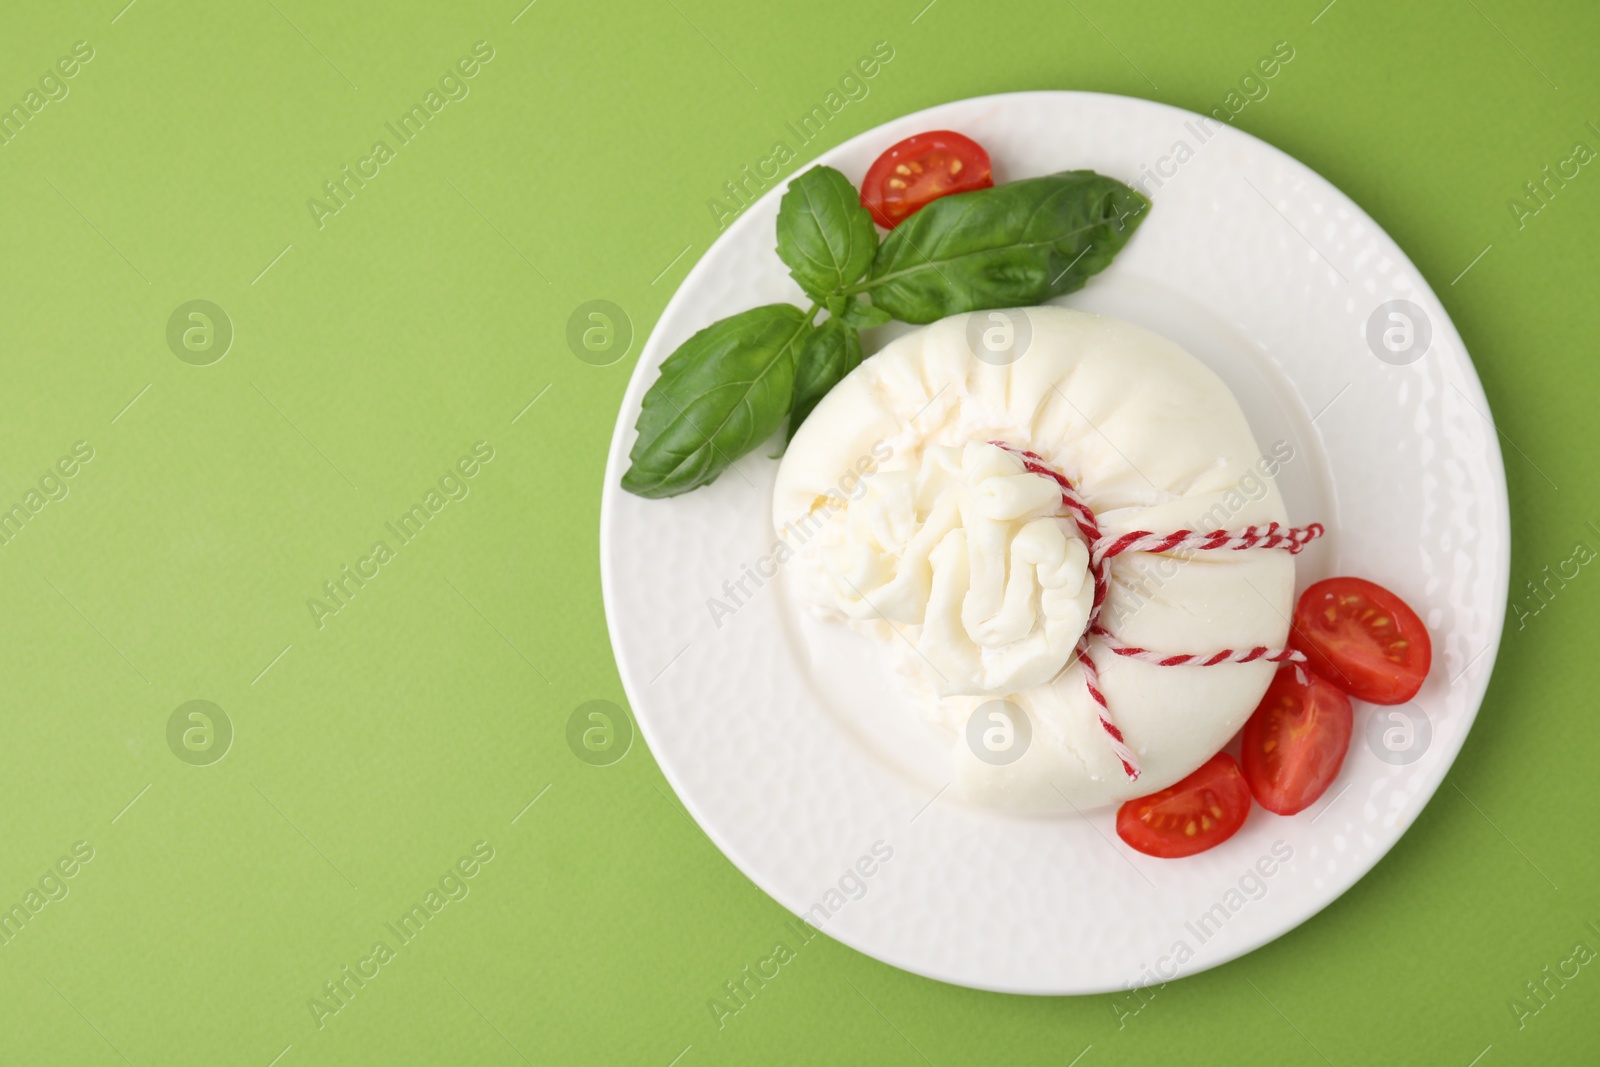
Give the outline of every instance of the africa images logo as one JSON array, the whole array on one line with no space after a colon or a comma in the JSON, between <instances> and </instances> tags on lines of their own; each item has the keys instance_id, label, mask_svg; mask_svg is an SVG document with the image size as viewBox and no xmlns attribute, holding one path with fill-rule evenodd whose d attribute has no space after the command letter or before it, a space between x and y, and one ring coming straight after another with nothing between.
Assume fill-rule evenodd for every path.
<instances>
[{"instance_id":1,"label":"africa images logo","mask_svg":"<svg viewBox=\"0 0 1600 1067\"><path fill-rule=\"evenodd\" d=\"M62 56L38 79L37 88L29 88L17 102L7 107L0 104L0 147L7 146L23 132L50 103L64 101L72 91L69 83L95 56L95 49L88 41L78 40L72 47L70 54Z\"/></svg>"},{"instance_id":2,"label":"africa images logo","mask_svg":"<svg viewBox=\"0 0 1600 1067\"><path fill-rule=\"evenodd\" d=\"M448 868L425 893L394 921L384 923L384 929L393 937L379 937L365 956L357 959L354 965L343 965L334 977L324 982L317 995L308 998L306 1005L318 1030L325 1028L328 1019L338 1015L352 1004L356 996L381 975L385 967L399 957L399 951L418 939L427 927L449 904L464 901L471 893L471 881L497 856L494 847L486 840L480 840L473 845L469 855L464 855Z\"/></svg>"},{"instance_id":3,"label":"africa images logo","mask_svg":"<svg viewBox=\"0 0 1600 1067\"><path fill-rule=\"evenodd\" d=\"M484 439L474 444L470 455L463 456L437 480L437 488L430 487L419 501L384 526L396 541L393 547L385 538L375 541L367 555L358 558L353 565L342 564L336 575L322 584L322 596L309 597L306 602L311 619L319 631L325 627L327 618L338 614L352 603L367 583L377 578L384 567L398 556L398 549L409 545L420 536L424 528L442 512L449 503L465 500L471 491L471 480L496 456L492 445Z\"/></svg>"},{"instance_id":4,"label":"africa images logo","mask_svg":"<svg viewBox=\"0 0 1600 1067\"><path fill-rule=\"evenodd\" d=\"M767 155L753 165L745 164L736 176L724 182L721 196L707 198L706 205L719 232L759 197L799 156L790 140L803 147L821 135L826 125L852 103L861 103L871 94L870 81L896 57L895 48L887 41L877 41L869 54L863 56L839 78L836 89L830 89L819 103L793 121L784 122L784 136L775 140Z\"/></svg>"},{"instance_id":5,"label":"africa images logo","mask_svg":"<svg viewBox=\"0 0 1600 1067\"><path fill-rule=\"evenodd\" d=\"M382 139L375 141L367 155L357 160L353 169L347 163L334 178L324 182L322 188L323 198L309 197L306 206L317 229L323 230L327 219L340 213L370 181L376 180L383 168L398 156L397 148L407 146L420 135L425 127L442 112L449 103L464 101L471 93L470 81L495 57L495 49L484 40L473 44L470 54L461 58L440 76L436 87L430 87L423 95L420 103L414 103L395 120L384 123L395 143Z\"/></svg>"}]
</instances>

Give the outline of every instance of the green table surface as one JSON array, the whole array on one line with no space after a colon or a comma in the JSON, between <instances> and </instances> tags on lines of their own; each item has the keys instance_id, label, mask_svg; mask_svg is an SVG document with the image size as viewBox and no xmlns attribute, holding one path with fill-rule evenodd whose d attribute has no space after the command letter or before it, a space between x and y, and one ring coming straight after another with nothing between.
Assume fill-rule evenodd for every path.
<instances>
[{"instance_id":1,"label":"green table surface","mask_svg":"<svg viewBox=\"0 0 1600 1067\"><path fill-rule=\"evenodd\" d=\"M1072 2L721 3L697 0L317 4L302 0L11 4L0 18L0 513L0 664L0 910L0 1025L0 1064L357 1064L1154 1063L1596 1063L1600 1043L1600 891L1595 552L1600 550L1594 450L1597 224L1600 220L1600 10L1551 0ZM1515 542L1507 633L1477 726L1442 788L1394 852L1350 892L1300 928L1239 961L1147 993L1050 1000L975 992L909 976L820 936L721 1025L707 1002L787 934L790 916L739 873L689 821L641 740L609 766L582 762L567 742L568 717L587 700L624 702L602 612L596 536L605 450L642 338L719 227L708 202L878 46L893 54L784 171L866 128L934 103L1014 89L1098 89L1210 112L1281 41L1295 57L1233 121L1326 174L1398 240L1444 300L1477 364L1503 435ZM635 335L625 358L604 367L577 358L566 337L573 310L599 298L624 308ZM429 517L421 532L390 531L418 503ZM397 926L420 903L427 924Z\"/></svg>"}]
</instances>

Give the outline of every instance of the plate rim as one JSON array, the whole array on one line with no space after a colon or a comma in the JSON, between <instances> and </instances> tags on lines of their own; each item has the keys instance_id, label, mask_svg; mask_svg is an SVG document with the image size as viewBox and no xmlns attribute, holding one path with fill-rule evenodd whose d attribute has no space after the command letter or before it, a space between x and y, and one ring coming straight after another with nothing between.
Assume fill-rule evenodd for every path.
<instances>
[{"instance_id":1,"label":"plate rim","mask_svg":"<svg viewBox=\"0 0 1600 1067\"><path fill-rule=\"evenodd\" d=\"M756 208L780 197L796 175L880 135L883 128L956 106L1006 105L1042 99L1115 101L1117 105L1131 104L1182 119L1207 119L1184 108L1141 97L1085 90L1045 89L995 93L944 101L890 118L798 162L792 172L743 208L738 216L711 242L673 292L641 346L622 394L608 449L601 490L598 544L604 614L614 663L634 721L660 771L694 821L733 866L785 911L805 921L785 900L791 894L751 868L755 865L726 839L716 821L707 819L674 765L664 758L636 695L622 660L615 577L610 563L615 504L619 497L625 443L635 428L626 420L647 353L660 327L711 266L718 247L737 240L762 215ZM1465 382L1476 394L1466 398L1487 413L1489 425L1484 458L1498 505L1500 557L1496 561L1507 580L1496 592L1500 611L1492 613L1487 627L1493 639L1482 655L1481 686L1471 698L1459 735L1450 749L1441 751L1434 780L1420 780L1414 801L1396 818L1394 838L1366 862L1351 865L1347 882L1287 923L1243 938L1176 975L1173 981L1195 976L1249 954L1309 922L1357 884L1401 842L1443 784L1473 728L1484 702L1503 641L1511 559L1511 513L1504 458L1493 413L1472 356L1437 292L1400 245L1355 199L1305 162L1267 141L1230 124L1217 129L1216 136L1244 139L1254 151L1264 150L1327 184L1357 216L1387 241L1418 287L1442 313L1442 322L1432 324L1458 347ZM812 927L856 951L901 970L950 985L996 993L1033 996L1079 996L1121 991L1124 987L1049 988L975 980L902 958L895 949L869 945L858 935Z\"/></svg>"}]
</instances>

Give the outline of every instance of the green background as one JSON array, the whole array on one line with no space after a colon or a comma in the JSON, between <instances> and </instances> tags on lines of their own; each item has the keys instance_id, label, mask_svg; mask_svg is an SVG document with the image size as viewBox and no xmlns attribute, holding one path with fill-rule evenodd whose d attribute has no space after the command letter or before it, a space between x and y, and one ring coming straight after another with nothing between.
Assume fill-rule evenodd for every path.
<instances>
[{"instance_id":1,"label":"green background","mask_svg":"<svg viewBox=\"0 0 1600 1067\"><path fill-rule=\"evenodd\" d=\"M81 39L95 55L0 151L0 509L19 503L79 440L94 456L0 550L0 645L5 701L0 749L0 908L20 902L79 840L94 854L0 951L0 1062L33 1064L670 1063L1441 1063L1579 1063L1600 1055L1600 965L1591 962L1539 1007L1523 985L1599 939L1595 701L1598 575L1546 580L1581 545L1600 550L1593 440L1599 176L1586 167L1521 227L1506 202L1581 141L1600 148L1600 10L1559 2L1013 2L718 4L708 0L314 4L98 0L10 7L0 21L0 105L18 101ZM1515 541L1512 614L1483 713L1446 783L1394 853L1325 913L1245 959L1136 998L1031 999L966 991L901 973L820 937L720 1030L705 1003L785 935L787 915L727 862L685 816L641 741L612 766L585 765L566 743L567 717L586 700L623 701L601 610L596 529L606 446L642 337L718 230L705 203L882 40L895 56L792 165L877 123L938 102L1006 90L1076 88L1131 94L1208 112L1280 40L1296 55L1235 124L1296 155L1345 190L1399 241L1439 292L1473 354L1504 435ZM320 229L306 205L481 39L494 59ZM307 1004L481 840L495 858L320 1029ZM321 629L306 606L481 440L495 457ZM567 318L592 298L620 304L636 331L627 359L596 368L568 349ZM167 319L193 298L220 304L236 332L225 359L194 367L168 348ZM189 766L167 744L168 717L195 698L220 706L237 734L221 762Z\"/></svg>"}]
</instances>

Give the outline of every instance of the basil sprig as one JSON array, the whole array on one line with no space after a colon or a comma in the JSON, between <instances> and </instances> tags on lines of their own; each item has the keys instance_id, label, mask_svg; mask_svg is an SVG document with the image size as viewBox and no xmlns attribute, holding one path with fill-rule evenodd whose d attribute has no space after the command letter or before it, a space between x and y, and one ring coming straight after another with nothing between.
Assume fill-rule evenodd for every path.
<instances>
[{"instance_id":1,"label":"basil sprig","mask_svg":"<svg viewBox=\"0 0 1600 1067\"><path fill-rule=\"evenodd\" d=\"M1086 171L1070 171L937 199L912 215L878 244L876 228L847 177L820 165L792 180L779 206L776 251L813 304L808 311L787 303L762 306L721 320L698 332L668 357L643 402L623 489L645 497L670 497L706 484L789 421L789 439L826 393L863 360L858 332L896 319L921 325L960 312L1035 304L1078 289L1112 261L1144 217L1150 201L1114 179ZM830 317L815 323L822 308Z\"/></svg>"}]
</instances>

